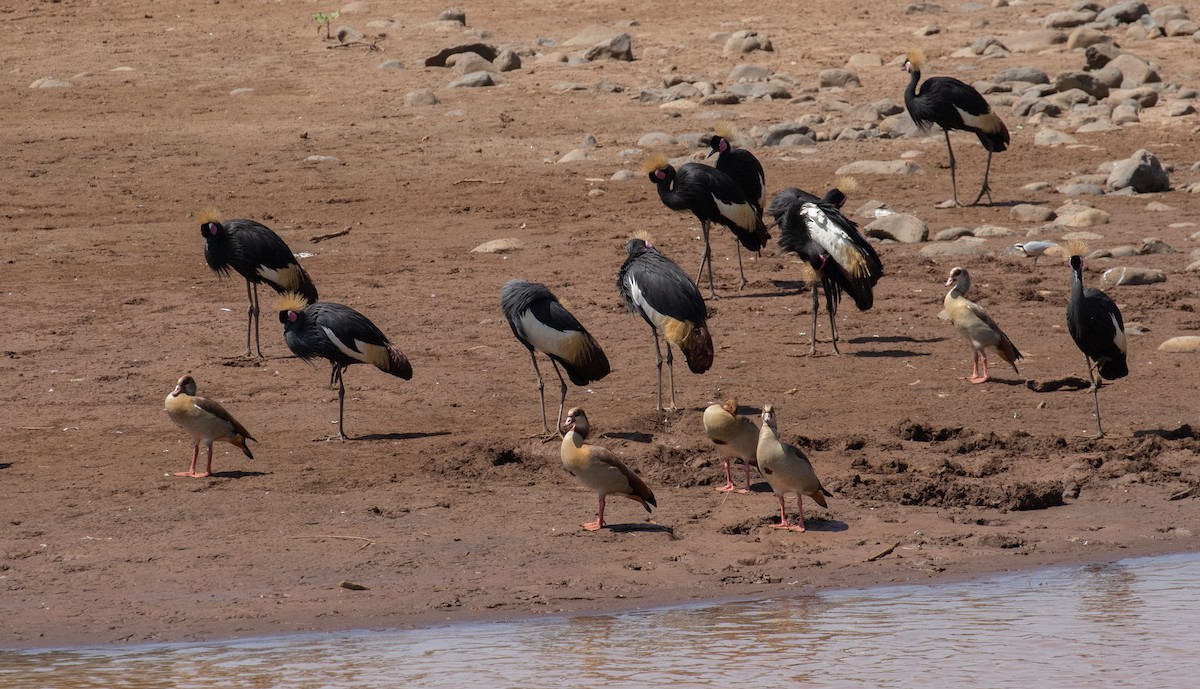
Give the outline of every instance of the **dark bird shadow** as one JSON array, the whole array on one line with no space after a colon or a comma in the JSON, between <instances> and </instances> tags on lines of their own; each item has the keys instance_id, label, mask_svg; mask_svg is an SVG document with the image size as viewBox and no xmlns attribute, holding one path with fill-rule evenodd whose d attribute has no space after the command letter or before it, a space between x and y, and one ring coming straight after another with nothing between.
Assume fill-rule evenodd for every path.
<instances>
[{"instance_id":1,"label":"dark bird shadow","mask_svg":"<svg viewBox=\"0 0 1200 689\"><path fill-rule=\"evenodd\" d=\"M604 527L615 533L633 533L637 532L658 533L673 533L673 528L659 524L643 523L633 523L629 524L609 524Z\"/></svg>"},{"instance_id":2,"label":"dark bird shadow","mask_svg":"<svg viewBox=\"0 0 1200 689\"><path fill-rule=\"evenodd\" d=\"M1028 387L1028 380L1022 379L1007 379L1003 378L989 377L987 382L996 384L1021 387Z\"/></svg>"},{"instance_id":3,"label":"dark bird shadow","mask_svg":"<svg viewBox=\"0 0 1200 689\"><path fill-rule=\"evenodd\" d=\"M218 478L238 479L252 477L259 477L268 475L271 472L255 471L245 471L236 470L232 471L217 471L212 473L210 477Z\"/></svg>"},{"instance_id":4,"label":"dark bird shadow","mask_svg":"<svg viewBox=\"0 0 1200 689\"><path fill-rule=\"evenodd\" d=\"M450 431L435 431L433 432L415 432L397 433L367 434L350 439L352 440L374 441L381 440L410 440L450 435Z\"/></svg>"},{"instance_id":5,"label":"dark bird shadow","mask_svg":"<svg viewBox=\"0 0 1200 689\"><path fill-rule=\"evenodd\" d=\"M920 339L907 336L883 336L879 337L863 336L852 338L846 341L853 344L860 344L883 343L889 344L902 343L913 343L917 344L936 343L944 341L946 337L939 337Z\"/></svg>"},{"instance_id":6,"label":"dark bird shadow","mask_svg":"<svg viewBox=\"0 0 1200 689\"><path fill-rule=\"evenodd\" d=\"M11 467L13 465L10 463L0 463L0 470L7 469Z\"/></svg>"},{"instance_id":7,"label":"dark bird shadow","mask_svg":"<svg viewBox=\"0 0 1200 689\"><path fill-rule=\"evenodd\" d=\"M610 432L601 434L601 437L641 443L650 443L653 439L653 435L648 433L638 432Z\"/></svg>"},{"instance_id":8,"label":"dark bird shadow","mask_svg":"<svg viewBox=\"0 0 1200 689\"><path fill-rule=\"evenodd\" d=\"M920 357L930 356L929 352L915 352L910 350L896 349L887 349L883 350L861 350L853 352L852 356L868 358L897 358Z\"/></svg>"},{"instance_id":9,"label":"dark bird shadow","mask_svg":"<svg viewBox=\"0 0 1200 689\"><path fill-rule=\"evenodd\" d=\"M805 527L806 531L833 532L842 532L848 530L848 524L843 521L819 518L807 518L805 521Z\"/></svg>"},{"instance_id":10,"label":"dark bird shadow","mask_svg":"<svg viewBox=\"0 0 1200 689\"><path fill-rule=\"evenodd\" d=\"M1076 391L1089 389L1091 385L1089 381L1083 379L1077 376L1068 376L1063 378L1043 380L1028 380L1025 384L1029 389L1035 392L1056 392L1061 390Z\"/></svg>"},{"instance_id":11,"label":"dark bird shadow","mask_svg":"<svg viewBox=\"0 0 1200 689\"><path fill-rule=\"evenodd\" d=\"M1184 424L1175 429L1149 429L1134 431L1133 436L1138 438L1154 436L1167 440L1200 439L1200 433L1195 430L1188 424ZM1 469L6 465L0 465Z\"/></svg>"},{"instance_id":12,"label":"dark bird shadow","mask_svg":"<svg viewBox=\"0 0 1200 689\"><path fill-rule=\"evenodd\" d=\"M738 292L719 294L716 300L710 300L718 303L722 300L727 299L746 299L769 298L791 296L798 294L794 289L790 291L779 291L769 292L765 291L755 292Z\"/></svg>"}]
</instances>

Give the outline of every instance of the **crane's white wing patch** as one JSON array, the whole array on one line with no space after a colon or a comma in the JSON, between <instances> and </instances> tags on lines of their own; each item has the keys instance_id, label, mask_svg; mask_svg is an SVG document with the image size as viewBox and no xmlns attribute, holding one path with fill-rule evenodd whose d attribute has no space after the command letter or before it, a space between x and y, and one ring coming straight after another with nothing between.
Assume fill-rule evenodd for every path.
<instances>
[{"instance_id":1,"label":"crane's white wing patch","mask_svg":"<svg viewBox=\"0 0 1200 689\"><path fill-rule=\"evenodd\" d=\"M801 208L801 212L806 221L810 236L830 254L838 264L855 277L866 277L869 271L861 250L840 226L831 219L815 204L805 203Z\"/></svg>"}]
</instances>

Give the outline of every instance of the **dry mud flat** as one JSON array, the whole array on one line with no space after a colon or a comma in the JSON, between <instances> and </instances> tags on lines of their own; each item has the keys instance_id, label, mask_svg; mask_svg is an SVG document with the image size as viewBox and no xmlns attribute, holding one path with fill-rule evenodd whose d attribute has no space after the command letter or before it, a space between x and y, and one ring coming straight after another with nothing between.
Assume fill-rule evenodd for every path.
<instances>
[{"instance_id":1,"label":"dry mud flat","mask_svg":"<svg viewBox=\"0 0 1200 689\"><path fill-rule=\"evenodd\" d=\"M468 9L467 28L429 24L444 7L355 2L340 18L385 49L329 47L310 19L323 5L157 2L151 10L129 3L41 3L6 11L14 31L5 76L12 98L6 121L2 312L8 317L0 373L5 416L0 461L0 575L5 647L198 638L632 608L682 600L814 591L820 587L908 581L1196 547L1196 354L1159 352L1159 343L1200 329L1195 271L1197 116L1185 112L1199 81L1196 43L1188 36L1138 37L1130 24L1095 30L1156 65L1159 102L1112 129L1088 126L1120 115L1061 91L1038 96L1068 108L1014 114L1029 87L989 94L1013 134L1013 146L993 161L994 206L937 209L950 190L942 137L879 136L883 115L857 121L864 103L900 102L905 79L894 59L916 42L931 56L930 73L989 80L1006 68L1033 67L1052 77L1085 64L1084 51L1059 42L1019 51L1062 7L1016 3L1006 7L811 2L803 15L780 2L733 14L690 3L634 3L619 7L504 3ZM717 364L702 377L679 370L679 413L654 414L654 355L645 324L627 314L613 285L630 231L644 228L690 272L701 250L693 220L664 210L631 148L697 156L688 143L722 119L733 119L763 161L770 186L824 190L842 165L862 160L915 162L920 174L862 174L849 208L874 200L926 222L930 235L966 227L970 242L880 243L886 275L867 314L844 304L838 321L844 357L808 356L809 296L795 260L769 249L746 266L750 284L736 293L732 239L718 232L714 244L720 298L710 304ZM262 362L234 362L244 329L243 286L209 274L192 214L206 206L269 223L300 253L324 297L366 312L411 358L416 376L405 383L359 367L348 371L347 428L354 442L324 443L337 411L325 370L290 359L268 313ZM595 333L613 361L613 374L567 401L586 408L599 438L645 477L661 504L649 523L632 503L612 503L612 530L582 534L596 502L559 468L557 446L540 442L532 371L497 308L500 284L515 276L547 283ZM784 437L805 449L833 494L828 511L810 507L806 534L773 531L776 503L759 479L753 496L718 495L719 462L700 429L703 406L736 395L747 414L774 403ZM1023 237L1058 240L1071 231L1093 232L1092 247L1118 256L1089 260L1084 279L1097 286L1108 268L1162 270L1165 283L1107 286L1131 326L1131 376L1100 391L1109 438L1094 440L1081 359L1063 328L1069 273L1061 261L1005 255ZM261 439L251 463L221 446L211 481L179 479L191 447L161 411L162 398L185 371ZM969 348L938 315L951 266L971 269L973 292L1026 354L1019 375L996 367L993 383L968 386ZM454 69L422 65L444 48L474 42L521 48L523 65L493 87L448 89ZM1147 148L1171 174L1168 192L1067 196L1066 184L1104 185L1109 164ZM586 52L562 44L593 23L627 30L635 59L558 63L537 54ZM704 101L735 86L726 77L741 63L762 64L790 98ZM727 56L711 32L768 33L774 50ZM963 193L977 185L985 154L970 138L955 137ZM817 145L757 146L773 125L804 120ZM861 86L821 87L820 73L861 52L881 58L853 66ZM1085 228L1013 216L1021 204L1091 219ZM497 238L517 238L526 248L498 255L469 251ZM1157 237L1174 253L1126 252ZM654 100L684 82L697 90L676 101ZM404 105L419 90L433 93L438 104ZM948 255L925 250L954 243L972 250ZM677 141L638 147L654 131ZM977 42L986 54L954 55Z\"/></svg>"}]
</instances>

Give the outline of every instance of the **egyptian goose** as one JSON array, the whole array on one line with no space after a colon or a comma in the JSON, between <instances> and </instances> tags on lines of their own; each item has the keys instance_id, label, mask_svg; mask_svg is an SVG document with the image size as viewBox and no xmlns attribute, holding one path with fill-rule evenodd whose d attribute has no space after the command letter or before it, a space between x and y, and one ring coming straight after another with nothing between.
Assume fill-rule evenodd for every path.
<instances>
[{"instance_id":1,"label":"egyptian goose","mask_svg":"<svg viewBox=\"0 0 1200 689\"><path fill-rule=\"evenodd\" d=\"M567 413L564 424L564 435L560 450L563 467L587 487L595 491L598 496L598 515L596 520L582 525L585 530L594 531L604 527L605 502L608 495L618 495L639 502L649 513L652 506L657 506L654 495L638 475L631 470L614 454L605 448L587 444L585 441L590 431L590 425L584 410L572 407Z\"/></svg>"},{"instance_id":2,"label":"egyptian goose","mask_svg":"<svg viewBox=\"0 0 1200 689\"><path fill-rule=\"evenodd\" d=\"M963 267L954 267L944 285L952 287L944 299L945 312L955 327L971 344L973 352L972 376L963 378L972 383L982 383L990 379L986 349L991 348L1019 374L1016 363L1022 356L1005 333L1000 328L991 316L980 306L968 300L965 296L971 285L969 273ZM982 363L982 373L978 370Z\"/></svg>"},{"instance_id":3,"label":"egyptian goose","mask_svg":"<svg viewBox=\"0 0 1200 689\"><path fill-rule=\"evenodd\" d=\"M758 466L756 457L759 433L759 429L749 419L737 415L738 404L736 400L730 399L721 404L713 404L706 408L703 415L703 425L707 436L717 447L723 459L726 484L718 489L721 493L735 490L731 473L731 459L742 459L745 475L745 487L737 492L745 494L750 492L750 466Z\"/></svg>"},{"instance_id":4,"label":"egyptian goose","mask_svg":"<svg viewBox=\"0 0 1200 689\"><path fill-rule=\"evenodd\" d=\"M242 450L248 458L254 459L246 440L255 440L245 428L217 402L196 395L197 389L194 379L188 374L180 378L172 391L165 399L165 410L173 422L191 435L193 440L193 455L188 472L174 472L175 476L200 478L209 477L212 473L213 443L217 441L229 442ZM202 473L196 473L199 446L202 441L207 447L206 470Z\"/></svg>"},{"instance_id":5,"label":"egyptian goose","mask_svg":"<svg viewBox=\"0 0 1200 689\"><path fill-rule=\"evenodd\" d=\"M792 445L780 442L778 434L776 414L772 405L765 405L761 416L763 420L758 439L757 452L758 466L778 499L781 513L780 524L773 527L800 532L805 531L802 497L807 495L824 508L828 506L825 497L833 497L822 485L809 461L799 449ZM798 524L789 525L786 514L785 494L796 494L799 514Z\"/></svg>"}]
</instances>

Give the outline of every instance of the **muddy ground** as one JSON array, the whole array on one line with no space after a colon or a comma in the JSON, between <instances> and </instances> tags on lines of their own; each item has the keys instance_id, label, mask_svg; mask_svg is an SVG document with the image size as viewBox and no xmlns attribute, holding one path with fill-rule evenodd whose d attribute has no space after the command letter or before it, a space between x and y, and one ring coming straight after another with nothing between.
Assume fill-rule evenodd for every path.
<instances>
[{"instance_id":1,"label":"muddy ground","mask_svg":"<svg viewBox=\"0 0 1200 689\"><path fill-rule=\"evenodd\" d=\"M368 628L635 608L687 600L813 592L824 587L909 582L1198 547L1196 355L1157 352L1162 340L1197 332L1198 274L1187 272L1200 197L1184 191L1200 178L1197 118L1146 110L1140 123L1051 149L1032 143L1038 127L1001 108L1013 145L993 161L994 205L945 210L949 178L942 135L758 149L772 191L791 185L822 192L843 163L915 153L923 175L861 177L848 209L873 198L926 219L932 230L989 225L1038 230L1009 216L1013 204L1062 205L1056 185L1146 147L1173 169L1170 193L1090 198L1112 221L1095 229L1097 250L1159 237L1177 252L1088 262L1089 285L1111 266L1161 268L1166 283L1109 289L1130 324L1130 376L1100 391L1107 438L1096 440L1082 357L1064 329L1069 270L1061 261L1000 255L1019 236L987 239L988 257L928 260L915 244L879 244L885 270L872 311L840 310L841 356L808 356L810 295L796 260L771 247L745 267L751 283L737 292L732 237L714 233L719 298L709 304L717 361L704 376L678 369L679 412L656 413L651 331L626 311L613 284L632 230L650 230L663 251L694 272L702 245L694 218L666 210L628 151L644 133L697 134L728 118L745 131L824 110L835 128L839 102L900 101L906 78L894 61L930 22L943 30L922 40L934 74L990 75L1004 67L1079 68L1083 57L1062 47L994 60L949 57L979 37L1025 31L1058 6L1043 3L907 14L903 3L761 3L728 9L682 2L572 3L501 0L467 10L467 32L429 27L442 5L377 1L339 18L370 34L369 20L397 19L375 51L324 40L311 19L319 3L40 2L3 8L9 32L4 62L3 224L0 469L0 647L221 638L317 629ZM362 310L408 354L416 373L408 383L362 366L347 371L347 443L327 441L338 415L326 368L290 358L271 308L263 315L265 361L238 361L245 332L245 284L216 278L205 265L195 215L206 206L271 225L299 252L324 298ZM641 473L659 498L651 520L631 501L610 500L610 529L585 534L596 500L560 468L557 443L543 443L532 368L498 310L499 287L512 276L546 283L602 342L614 371L587 391L571 387L567 404L586 407L601 443ZM807 533L775 531L776 502L760 478L752 495L719 494L720 464L701 428L701 409L732 395L749 416L774 403L784 437L803 448L833 495L828 510L806 503ZM629 21L636 61L566 65L526 60L496 88L446 89L454 73L422 62L442 48L476 40L532 48L540 37L563 42L588 25ZM257 436L254 462L219 444L213 479L175 478L190 458L190 441L162 412L162 400L185 371ZM719 83L742 60L788 74L814 98L666 110L637 96L669 74L699 74ZM969 385L970 348L939 315L947 273L960 261L976 278L971 297L987 307L1025 355L1018 374L997 362L992 383ZM1181 37L1122 45L1159 63L1166 81L1200 87L1196 42ZM883 67L858 69L863 88L818 92L815 74L861 51L882 55ZM727 58L709 33L745 29L769 34L775 51ZM962 189L977 190L985 154L972 137L955 135ZM500 255L469 252L495 238L519 238L526 248ZM439 105L406 107L407 92L432 89ZM557 164L592 134L591 160ZM33 89L29 84L49 75L73 86Z\"/></svg>"}]
</instances>

